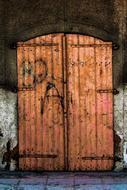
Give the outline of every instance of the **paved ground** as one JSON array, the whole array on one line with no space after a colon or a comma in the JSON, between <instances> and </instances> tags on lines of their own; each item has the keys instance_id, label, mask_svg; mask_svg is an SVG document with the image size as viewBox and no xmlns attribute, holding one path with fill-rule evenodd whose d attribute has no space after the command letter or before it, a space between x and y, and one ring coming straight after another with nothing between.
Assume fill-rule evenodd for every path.
<instances>
[{"instance_id":1,"label":"paved ground","mask_svg":"<svg viewBox=\"0 0 127 190\"><path fill-rule=\"evenodd\" d=\"M105 173L102 172L98 173L92 173L88 172L82 173L65 173L67 172L55 173L50 172L48 173L23 173L19 172L21 173L0 173L0 190L127 190L127 172L113 173L109 172Z\"/></svg>"}]
</instances>

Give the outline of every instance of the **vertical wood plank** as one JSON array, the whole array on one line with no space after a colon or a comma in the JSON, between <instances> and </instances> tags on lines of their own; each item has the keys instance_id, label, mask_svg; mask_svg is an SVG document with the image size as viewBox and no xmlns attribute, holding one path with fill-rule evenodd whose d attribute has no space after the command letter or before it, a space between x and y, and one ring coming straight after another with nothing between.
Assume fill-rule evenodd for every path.
<instances>
[{"instance_id":1,"label":"vertical wood plank","mask_svg":"<svg viewBox=\"0 0 127 190\"><path fill-rule=\"evenodd\" d=\"M110 108L111 115L113 114L112 101L112 94L110 91L107 93L97 93L97 156L100 157L106 157L110 159L106 159L98 160L97 163L97 170L107 170L112 169L113 157L113 123L111 118L111 120L108 118L110 118L109 111L109 106ZM109 74L108 70L112 70L112 48L111 43L107 43L96 39L96 44L101 44L101 46L96 47L96 72L97 80L96 78L97 84L97 90L100 89L109 89L109 90L113 88L112 83L112 75L111 71L110 74L108 78L107 79L108 72ZM107 48L109 49L108 54L107 52ZM110 120L110 123L109 125L108 122L109 119ZM110 127L110 129L108 128L108 124ZM108 60L108 65L107 62L107 58ZM108 148L109 146L110 144L110 148ZM111 156L111 160L110 158Z\"/></svg>"},{"instance_id":2,"label":"vertical wood plank","mask_svg":"<svg viewBox=\"0 0 127 190\"><path fill-rule=\"evenodd\" d=\"M74 80L75 75L75 71L73 65L74 65L73 54L73 49L70 48L70 45L68 48L68 44L74 43L73 42L74 38L72 38L72 35L68 35L66 36L67 38L67 69L67 91L68 99L67 106L68 104L67 111L67 116L68 118L67 122L68 128L68 158L69 170L73 170L75 168L74 163L75 165L74 159L75 161L75 144L72 145L74 146L71 146L71 143L76 143L75 142L75 141L73 142L72 139L75 139L74 134L75 129L74 128L74 115L75 117L74 110L74 102L72 105L74 93L74 89L75 79ZM70 128L70 124L71 122L71 126ZM72 126L72 130L71 128Z\"/></svg>"}]
</instances>

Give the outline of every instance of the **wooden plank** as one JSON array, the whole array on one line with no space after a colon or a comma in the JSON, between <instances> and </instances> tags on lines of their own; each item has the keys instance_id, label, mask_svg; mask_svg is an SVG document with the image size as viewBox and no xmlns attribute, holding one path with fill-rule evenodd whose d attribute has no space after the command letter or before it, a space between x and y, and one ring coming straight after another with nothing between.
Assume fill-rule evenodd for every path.
<instances>
[{"instance_id":1,"label":"wooden plank","mask_svg":"<svg viewBox=\"0 0 127 190\"><path fill-rule=\"evenodd\" d=\"M19 150L22 154L26 148L26 144L25 140L26 142L25 135L25 128L24 126L26 125L25 118L26 117L25 112L25 98L24 100L25 94L23 92L19 92L18 95L18 107L19 123ZM25 76L24 69L24 65L25 61L24 63L25 58L24 53L24 49L18 48L18 58L17 56L18 64L18 77L19 75L18 82L18 87L21 88L22 88L22 87L25 83ZM24 169L25 168L26 160L22 158L23 159L19 159L19 165L20 169Z\"/></svg>"},{"instance_id":2,"label":"wooden plank","mask_svg":"<svg viewBox=\"0 0 127 190\"><path fill-rule=\"evenodd\" d=\"M87 100L86 96L87 94L86 77L86 62L85 58L86 56L86 52L84 48L80 48L79 51L79 61L78 59L80 72L79 74L80 82L80 138L79 136L80 140L80 170L87 168L87 163L81 158L85 155L87 155L87 149L83 147L87 146L87 141L86 136L87 138L87 133L86 116L86 108ZM84 44L85 42L85 38L84 36L80 36L79 39L79 43L77 44Z\"/></svg>"},{"instance_id":3,"label":"wooden plank","mask_svg":"<svg viewBox=\"0 0 127 190\"><path fill-rule=\"evenodd\" d=\"M107 117L105 133L107 135L103 136L105 137L105 149L106 155L111 156L113 158L114 158L114 154L113 137L113 94L111 93L107 93L106 106L107 104ZM109 89L113 89L113 83L111 75L112 77L112 49L109 45L106 49L105 62L106 78L107 79L106 82L106 88ZM109 168L109 170L113 168L113 160L108 160L106 164L106 169L108 170ZM112 43L111 44L112 46Z\"/></svg>"},{"instance_id":4,"label":"wooden plank","mask_svg":"<svg viewBox=\"0 0 127 190\"><path fill-rule=\"evenodd\" d=\"M74 118L74 122L73 126L70 126L72 131L69 132L74 133L73 137L74 137L75 140L72 141L72 138L70 142L73 143L73 146L71 146L72 149L75 154L73 156L74 167L73 170L78 170L79 168L79 137L80 139L79 134L79 129L80 125L79 120L79 69L78 58L79 60L78 56L79 50L80 49L76 48L73 51L73 60L74 66L72 67L74 72L74 84L72 85L75 85L71 88L73 88L72 94L73 93L72 97L72 101L74 101L73 110ZM72 36L74 43L78 43L78 37L76 34L74 38L73 34Z\"/></svg>"},{"instance_id":5,"label":"wooden plank","mask_svg":"<svg viewBox=\"0 0 127 190\"><path fill-rule=\"evenodd\" d=\"M112 134L109 134L109 130L107 126L108 124L107 122L111 116L109 116L109 110L108 106L110 107L111 115L113 114L112 109L112 94L110 93L97 93L96 98L97 96L97 156L102 157L102 156L113 157L113 123L110 119L110 125L111 129L110 133ZM112 89L112 74L110 71L110 76L108 73L108 80L107 78L108 66L111 70L112 66L112 60L111 43L108 48L108 45L107 47L101 46L103 47L96 47L96 51L95 49L96 55L96 89ZM103 160L97 161L97 170L107 170L112 169L111 163L113 162L112 158L109 162L109 160ZM103 41L96 40L96 44L101 43L103 44ZM110 64L107 64L106 61L107 57ZM107 48L111 49L110 50L107 55ZM106 81L109 80L110 82Z\"/></svg>"},{"instance_id":6,"label":"wooden plank","mask_svg":"<svg viewBox=\"0 0 127 190\"><path fill-rule=\"evenodd\" d=\"M47 81L48 83L46 85L46 89L48 89L45 95L46 100L47 108L46 108L48 116L48 120L46 119L47 120L46 123L47 123L46 128L46 138L47 138L45 142L46 143L46 147L45 151L47 152L51 151L52 142L53 142L52 136L53 128L54 127L53 124L53 109L54 111L53 105L53 101L52 96L53 98L52 94L53 96L54 87L52 86L53 82L53 69L52 71L53 65L53 57L52 48L50 45L49 50L47 48L47 53L48 53L46 61L48 66L48 72L49 80ZM52 159L48 159L44 161L46 162L45 164L47 169L48 167L48 170L53 169L53 161L50 160ZM48 41L52 42L52 37L51 35L46 37L46 41ZM50 86L51 84L51 88ZM46 115L45 116L46 118Z\"/></svg>"},{"instance_id":7,"label":"wooden plank","mask_svg":"<svg viewBox=\"0 0 127 190\"><path fill-rule=\"evenodd\" d=\"M31 120L30 116L31 112L30 107L31 92L29 91L24 91L24 94L25 98L24 96L25 100L24 98L25 103L24 101L25 105L25 136L26 140L25 138L26 147L24 151L26 152L26 154L30 152L31 146L31 132L30 134L31 129L29 128L31 128L30 121ZM29 48L24 48L24 52L25 64L25 86L29 87L27 86L31 85L31 79L30 75L31 76L29 71L30 69L31 63L29 61ZM31 165L31 161L30 158L26 158L26 170L29 170L31 168L30 163Z\"/></svg>"},{"instance_id":8,"label":"wooden plank","mask_svg":"<svg viewBox=\"0 0 127 190\"><path fill-rule=\"evenodd\" d=\"M60 45L57 47L52 46L52 50L53 60L52 58L53 64L52 72L53 76L53 83L55 84L55 88L53 92L53 111L52 109L53 113L53 132L52 137L53 135L52 151L54 148L54 152L57 152L58 148L59 150L59 152L57 156L58 156L56 160L54 158L54 168L57 170L64 169L64 129L63 124L64 120L63 116L64 108L64 102L63 97L64 99L63 92L64 85L63 82L63 72L62 53L62 38L63 34L58 34L53 36L52 43L56 43ZM59 144L59 147L58 146Z\"/></svg>"},{"instance_id":9,"label":"wooden plank","mask_svg":"<svg viewBox=\"0 0 127 190\"><path fill-rule=\"evenodd\" d=\"M63 114L64 126L64 169L67 170L68 170L68 132L69 134L68 125L68 119L67 115L68 103L67 105L68 99L68 93L67 95L68 87L67 79L68 71L67 73L68 64L67 55L66 40L66 35L63 35L62 40L62 63L63 79L63 98L64 96L63 103L63 110L64 116Z\"/></svg>"},{"instance_id":10,"label":"wooden plank","mask_svg":"<svg viewBox=\"0 0 127 190\"><path fill-rule=\"evenodd\" d=\"M74 59L73 55L74 55L73 49L70 48L70 46L68 46L69 42L74 43L72 42L76 39L72 38L72 35L67 35L67 68L67 90L68 100L67 105L68 105L67 109L67 113L68 121L67 119L68 131L68 164L69 170L74 170L75 168L75 162L76 152L75 154L76 149L76 145L74 139L75 139L74 132L75 131L74 124L74 120L77 119L73 117L75 117L74 98L75 93L74 95L75 76L75 68L73 67L74 63ZM73 143L73 147L72 145Z\"/></svg>"},{"instance_id":11,"label":"wooden plank","mask_svg":"<svg viewBox=\"0 0 127 190\"><path fill-rule=\"evenodd\" d=\"M89 156L91 157L96 155L96 127L95 110L96 106L95 97L95 66L94 53L94 49L91 45L91 47L86 47L88 48L84 49L85 56L84 57L84 63L85 61L83 68L84 68L85 82L85 95L84 95L86 99L85 116L84 122L86 122L86 133L85 137L87 142L86 141L84 144L83 150L86 149L86 155L83 154L83 151L82 153L82 157L85 156ZM88 160L85 164L86 164L86 169L89 170L95 170L96 166L96 161L92 160ZM94 38L86 36L85 38L84 36L84 44L94 44ZM82 141L84 141L84 139L82 136ZM80 89L83 89L83 85L82 88ZM87 144L87 146L86 147L86 142ZM83 80L83 79L84 78L80 79ZM83 110L83 107L82 108ZM82 130L83 132L83 129Z\"/></svg>"},{"instance_id":12,"label":"wooden plank","mask_svg":"<svg viewBox=\"0 0 127 190\"><path fill-rule=\"evenodd\" d=\"M40 77L42 73L42 69L41 54L41 48L40 46L36 46L35 49L35 53L36 57L35 62L35 78L36 94L36 104L35 102L36 106L35 108L36 114L36 133L35 131L36 135L36 152L34 153L40 154L41 152L41 148L40 144L41 138L41 120L40 105L41 99L40 101L41 89L41 81ZM41 159L39 158L36 159L37 165L37 169L40 170L41 168ZM35 43L39 43L40 42L40 38L36 38L35 41Z\"/></svg>"},{"instance_id":13,"label":"wooden plank","mask_svg":"<svg viewBox=\"0 0 127 190\"><path fill-rule=\"evenodd\" d=\"M96 96L96 103L97 101L96 106L97 106L96 111L97 114L96 115L97 122L96 129L97 142L96 146L97 150L97 156L102 156L103 154L102 148L103 146L103 135L102 137L103 133L103 120L102 116L103 110L102 104L103 106L103 99L102 94L97 93ZM95 48L95 52L96 68L96 91L97 89L101 89L103 88L102 85L103 80L102 75L103 70L102 67L103 66L102 63L102 59L104 56L102 54L103 52L100 53L100 48ZM100 161L97 161L97 170L99 170L102 166L103 165L102 160L98 160ZM95 44L98 43L99 43L98 40L95 40ZM103 48L102 46L101 48Z\"/></svg>"},{"instance_id":14,"label":"wooden plank","mask_svg":"<svg viewBox=\"0 0 127 190\"><path fill-rule=\"evenodd\" d=\"M36 92L34 88L33 90L29 92L30 94L30 98L29 102L30 112L30 139L31 146L30 153L34 153L36 149L36 118L35 120L36 116L36 109L35 96ZM35 48L32 47L32 49L30 46L29 51L29 59L31 70L30 79L33 85L31 85L35 87L34 84L35 68L35 57L36 59L35 52L36 54ZM36 159L32 158L30 160L31 163L30 168L31 170L35 170L36 168L36 163L37 165Z\"/></svg>"}]
</instances>

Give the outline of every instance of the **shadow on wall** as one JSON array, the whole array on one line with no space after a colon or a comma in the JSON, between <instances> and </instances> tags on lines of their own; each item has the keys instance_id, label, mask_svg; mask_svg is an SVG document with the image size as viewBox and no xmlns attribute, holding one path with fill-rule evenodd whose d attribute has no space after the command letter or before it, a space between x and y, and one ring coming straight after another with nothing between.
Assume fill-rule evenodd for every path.
<instances>
[{"instance_id":1,"label":"shadow on wall","mask_svg":"<svg viewBox=\"0 0 127 190\"><path fill-rule=\"evenodd\" d=\"M6 169L15 170L16 168L16 159L17 159L15 155L17 143L17 94L3 89L0 89L0 168L1 170Z\"/></svg>"},{"instance_id":2,"label":"shadow on wall","mask_svg":"<svg viewBox=\"0 0 127 190\"><path fill-rule=\"evenodd\" d=\"M13 160L14 160L16 165L14 166L16 166L15 170L18 170L18 164L19 156L18 145L16 145L11 151L11 141L10 139L7 143L7 147L6 148L7 152L4 153L2 161L2 164L6 164L5 167L6 170L10 170L11 162Z\"/></svg>"}]
</instances>

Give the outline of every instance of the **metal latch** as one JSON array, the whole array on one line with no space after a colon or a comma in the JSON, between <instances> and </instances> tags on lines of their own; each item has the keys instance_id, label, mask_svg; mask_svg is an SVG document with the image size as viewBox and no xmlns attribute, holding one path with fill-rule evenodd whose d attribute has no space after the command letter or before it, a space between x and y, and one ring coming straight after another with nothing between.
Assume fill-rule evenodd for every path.
<instances>
[{"instance_id":1,"label":"metal latch","mask_svg":"<svg viewBox=\"0 0 127 190\"><path fill-rule=\"evenodd\" d=\"M115 95L120 93L119 92L117 89L116 89L100 89L96 90L97 92L98 93L111 93Z\"/></svg>"}]
</instances>

